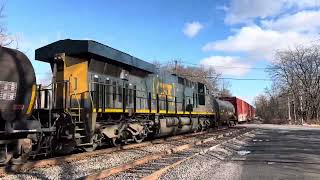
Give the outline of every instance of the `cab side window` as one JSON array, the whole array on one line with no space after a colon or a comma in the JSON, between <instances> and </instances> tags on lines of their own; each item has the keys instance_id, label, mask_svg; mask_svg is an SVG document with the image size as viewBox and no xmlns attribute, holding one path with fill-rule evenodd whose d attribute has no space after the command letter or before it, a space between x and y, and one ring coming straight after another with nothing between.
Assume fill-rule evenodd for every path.
<instances>
[{"instance_id":1,"label":"cab side window","mask_svg":"<svg viewBox=\"0 0 320 180\"><path fill-rule=\"evenodd\" d=\"M198 104L201 105L205 105L205 88L204 84L200 83L198 83Z\"/></svg>"}]
</instances>

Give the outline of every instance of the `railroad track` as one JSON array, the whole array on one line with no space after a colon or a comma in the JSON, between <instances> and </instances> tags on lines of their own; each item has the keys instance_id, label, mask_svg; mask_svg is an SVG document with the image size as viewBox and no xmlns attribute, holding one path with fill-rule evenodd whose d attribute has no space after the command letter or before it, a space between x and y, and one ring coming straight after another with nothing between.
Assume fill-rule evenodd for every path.
<instances>
[{"instance_id":1,"label":"railroad track","mask_svg":"<svg viewBox=\"0 0 320 180\"><path fill-rule=\"evenodd\" d=\"M189 134L179 135L170 137L160 138L148 141L143 142L138 144L133 144L125 145L117 147L111 147L104 149L97 150L92 152L86 152L69 155L57 157L50 158L46 159L42 159L34 161L30 161L22 165L15 165L4 167L0 167L0 177L5 175L8 173L21 172L30 170L36 168L43 168L51 166L57 166L66 163L70 163L84 159L105 154L109 154L115 152L126 150L135 149L149 146L166 142L169 143L173 141L177 142L176 144L179 144L177 141L198 136L206 136L206 134L209 134L218 130L216 129L211 129L207 131L193 133ZM222 128L217 131L224 131L228 129L229 128ZM232 128L237 129L237 126Z\"/></svg>"},{"instance_id":2,"label":"railroad track","mask_svg":"<svg viewBox=\"0 0 320 180\"><path fill-rule=\"evenodd\" d=\"M192 143L181 145L178 146L163 152L162 153L152 154L130 162L125 164L107 169L102 170L90 175L82 177L81 179L91 180L92 179L139 179L150 180L157 179L160 177L170 169L196 156L207 152L213 149L218 146L223 142L224 144L233 139L237 138L245 133L252 131L248 129L238 129L231 131L222 131L214 135L212 135L208 137L203 137L202 140L196 141Z\"/></svg>"}]
</instances>

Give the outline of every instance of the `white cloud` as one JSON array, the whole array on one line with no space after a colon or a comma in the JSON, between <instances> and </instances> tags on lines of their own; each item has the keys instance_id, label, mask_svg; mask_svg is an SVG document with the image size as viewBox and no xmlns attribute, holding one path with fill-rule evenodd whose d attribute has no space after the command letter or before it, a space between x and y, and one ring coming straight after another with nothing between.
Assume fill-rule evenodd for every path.
<instances>
[{"instance_id":1,"label":"white cloud","mask_svg":"<svg viewBox=\"0 0 320 180\"><path fill-rule=\"evenodd\" d=\"M225 24L233 24L251 22L254 18L259 18L263 19L267 17L273 17L279 15L285 11L293 8L299 10L307 8L311 8L320 7L320 0L231 0L227 8L224 9L227 14L225 20Z\"/></svg>"},{"instance_id":2,"label":"white cloud","mask_svg":"<svg viewBox=\"0 0 320 180\"><path fill-rule=\"evenodd\" d=\"M319 29L320 25L320 21L317 20L320 19L320 11L301 11L297 13L292 15L286 15L282 17L275 20L265 20L261 21L262 26L266 28L274 30L283 32L287 31L291 31L303 33L313 33L317 31Z\"/></svg>"},{"instance_id":3,"label":"white cloud","mask_svg":"<svg viewBox=\"0 0 320 180\"><path fill-rule=\"evenodd\" d=\"M312 8L316 7L320 7L320 0L282 0L285 6L287 6L287 8L295 7L299 9Z\"/></svg>"},{"instance_id":4,"label":"white cloud","mask_svg":"<svg viewBox=\"0 0 320 180\"><path fill-rule=\"evenodd\" d=\"M319 38L320 26L320 10L316 10L315 8L320 6L320 0L247 0L231 0L230 5L225 9L226 13L225 23L234 24L244 22L250 22L235 31L225 39L209 42L202 47L203 51L215 51L244 53L253 59L259 59L274 60L274 55L276 50L290 48L300 45L307 45ZM292 9L296 9L293 12Z\"/></svg>"},{"instance_id":5,"label":"white cloud","mask_svg":"<svg viewBox=\"0 0 320 180\"><path fill-rule=\"evenodd\" d=\"M197 35L199 32L203 27L203 25L201 23L197 22L192 22L190 23L186 23L184 28L183 29L183 33L187 36L191 38Z\"/></svg>"},{"instance_id":6,"label":"white cloud","mask_svg":"<svg viewBox=\"0 0 320 180\"><path fill-rule=\"evenodd\" d=\"M246 22L256 17L261 17L263 18L268 16L272 16L274 15L281 10L281 1L279 0L231 0L230 3L229 7L226 11L227 15L225 19L225 23L230 24L234 24L244 22Z\"/></svg>"},{"instance_id":7,"label":"white cloud","mask_svg":"<svg viewBox=\"0 0 320 180\"><path fill-rule=\"evenodd\" d=\"M222 39L209 42L202 47L203 51L223 52L225 56L212 56L202 60L200 64L220 66L220 65L232 67L243 66L243 68L235 69L232 68L216 69L225 75L244 75L250 71L250 63L243 61L245 56L248 61L257 59L273 61L276 50L291 48L300 45L310 45L314 40L319 39L320 25L320 0L230 0L227 4L216 8L225 12L224 21L226 25L230 25L230 30L231 34ZM253 96L243 96L243 99L253 103ZM238 57L228 56L228 53L240 55Z\"/></svg>"},{"instance_id":8,"label":"white cloud","mask_svg":"<svg viewBox=\"0 0 320 180\"><path fill-rule=\"evenodd\" d=\"M217 72L222 74L225 75L241 76L247 74L245 73L249 72L251 66L248 64L240 62L240 58L239 57L231 56L211 56L206 58L205 58L200 61L200 64L206 66L213 66Z\"/></svg>"},{"instance_id":9,"label":"white cloud","mask_svg":"<svg viewBox=\"0 0 320 180\"><path fill-rule=\"evenodd\" d=\"M273 57L276 50L284 48L289 48L294 46L298 44L302 44L307 43L314 39L313 35L306 34L302 34L297 32L281 32L267 29L263 29L258 26L244 26L235 34L228 37L224 40L216 41L207 43L202 49L205 51L213 51L236 52L243 52L252 56L250 57L255 59L259 58L262 59L273 60Z\"/></svg>"}]
</instances>

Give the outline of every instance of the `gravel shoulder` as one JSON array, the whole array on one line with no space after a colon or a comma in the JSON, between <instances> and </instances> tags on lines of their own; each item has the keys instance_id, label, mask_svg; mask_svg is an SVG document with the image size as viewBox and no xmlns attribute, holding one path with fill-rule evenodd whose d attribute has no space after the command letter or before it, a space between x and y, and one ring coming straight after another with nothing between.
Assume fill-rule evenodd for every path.
<instances>
[{"instance_id":1,"label":"gravel shoulder","mask_svg":"<svg viewBox=\"0 0 320 180\"><path fill-rule=\"evenodd\" d=\"M255 136L253 131L249 133L247 133L241 137L235 138L219 145L215 148L202 154L198 155L191 159L181 164L177 167L169 171L159 179L165 180L174 179L186 179L190 180L197 179L219 179L223 180L228 179L238 179L242 176L238 173L241 172L241 166L234 165L233 163L228 162L235 154L243 152L241 150L242 146L246 145Z\"/></svg>"}]
</instances>

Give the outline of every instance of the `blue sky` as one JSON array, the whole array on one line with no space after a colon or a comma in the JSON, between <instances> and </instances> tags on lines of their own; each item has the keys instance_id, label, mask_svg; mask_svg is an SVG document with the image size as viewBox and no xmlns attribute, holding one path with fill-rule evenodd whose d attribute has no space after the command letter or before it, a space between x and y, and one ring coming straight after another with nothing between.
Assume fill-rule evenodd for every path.
<instances>
[{"instance_id":1,"label":"blue sky","mask_svg":"<svg viewBox=\"0 0 320 180\"><path fill-rule=\"evenodd\" d=\"M34 60L34 49L60 39L92 39L151 62L155 60L165 63L173 59L179 59L187 63L216 66L217 71L221 73L223 77L240 78L269 78L264 69L251 69L255 67L264 68L274 60L274 50L291 47L297 44L308 43L318 37L320 22L315 19L320 18L319 1L315 0L232 0L228 1L218 0L214 1L210 0L195 1L187 0L163 0L159 1L153 0L144 0L134 1L130 0L88 1L80 0L59 1L31 1L7 0L5 4L5 23L9 32L19 40L18 48L26 53L30 59ZM231 90L235 96L239 96L251 102L256 95L263 92L265 87L270 86L270 81L240 81L230 80ZM40 82L49 70L49 66L33 61Z\"/></svg>"}]
</instances>

